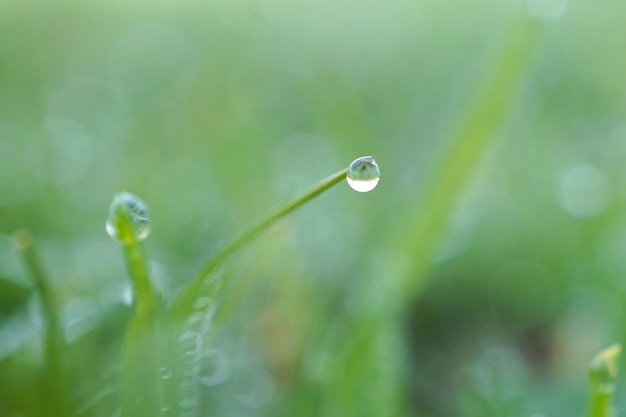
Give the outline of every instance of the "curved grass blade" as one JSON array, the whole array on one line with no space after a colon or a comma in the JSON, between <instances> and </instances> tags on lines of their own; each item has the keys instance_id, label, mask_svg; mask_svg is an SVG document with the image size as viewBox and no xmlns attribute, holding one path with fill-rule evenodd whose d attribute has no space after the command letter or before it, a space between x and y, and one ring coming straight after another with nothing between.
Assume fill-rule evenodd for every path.
<instances>
[{"instance_id":1,"label":"curved grass blade","mask_svg":"<svg viewBox=\"0 0 626 417\"><path fill-rule=\"evenodd\" d=\"M204 266L198 274L174 302L168 314L164 329L166 368L172 374L168 377L165 402L168 416L174 416L178 412L186 412L197 408L197 402L194 390L197 388L197 361L201 352L206 332L202 330L203 322L211 320L209 307L219 288L210 281L221 265L239 250L247 245L278 221L306 203L346 178L347 169L343 169L323 180L299 196L289 201L252 227L236 237L211 259ZM195 321L196 316L205 317L200 321ZM206 300L209 304L197 302Z\"/></svg>"},{"instance_id":2,"label":"curved grass blade","mask_svg":"<svg viewBox=\"0 0 626 417\"><path fill-rule=\"evenodd\" d=\"M212 258L207 262L197 275L173 304L168 318L175 319L184 319L187 315L191 313L194 300L198 297L203 295L203 288L209 280L212 273L237 251L250 243L257 237L279 220L302 206L306 203L332 187L346 178L347 169L344 169L331 175L314 186L302 194L289 201L265 218L249 229L242 233L225 246Z\"/></svg>"}]
</instances>

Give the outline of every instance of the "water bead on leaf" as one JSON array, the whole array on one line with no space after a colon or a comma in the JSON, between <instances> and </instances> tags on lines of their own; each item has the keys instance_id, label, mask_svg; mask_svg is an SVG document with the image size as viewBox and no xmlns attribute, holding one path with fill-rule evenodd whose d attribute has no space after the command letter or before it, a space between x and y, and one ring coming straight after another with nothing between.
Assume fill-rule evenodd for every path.
<instances>
[{"instance_id":1,"label":"water bead on leaf","mask_svg":"<svg viewBox=\"0 0 626 417\"><path fill-rule=\"evenodd\" d=\"M148 210L146 204L138 197L127 192L121 191L116 194L111 204L106 225L106 231L111 237L124 245L129 245L143 240L150 234L150 219Z\"/></svg>"},{"instance_id":2,"label":"water bead on leaf","mask_svg":"<svg viewBox=\"0 0 626 417\"><path fill-rule=\"evenodd\" d=\"M354 160L350 165L348 169L346 179L351 188L359 192L368 192L374 189L377 185L380 179L380 170L373 156L366 156Z\"/></svg>"},{"instance_id":3,"label":"water bead on leaf","mask_svg":"<svg viewBox=\"0 0 626 417\"><path fill-rule=\"evenodd\" d=\"M166 367L163 367L159 369L159 376L164 380L168 379L171 377L172 373L171 369L170 369Z\"/></svg>"}]
</instances>

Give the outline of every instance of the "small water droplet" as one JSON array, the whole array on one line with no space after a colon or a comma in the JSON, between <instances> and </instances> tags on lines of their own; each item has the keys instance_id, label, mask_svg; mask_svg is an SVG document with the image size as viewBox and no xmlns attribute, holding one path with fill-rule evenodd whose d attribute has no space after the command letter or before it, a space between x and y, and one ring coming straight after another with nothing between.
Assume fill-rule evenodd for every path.
<instances>
[{"instance_id":1,"label":"small water droplet","mask_svg":"<svg viewBox=\"0 0 626 417\"><path fill-rule=\"evenodd\" d=\"M230 365L228 360L224 354L218 350L214 349L209 349L204 352L201 359L202 375L199 379L200 383L205 386L215 386L223 383L228 380L230 373Z\"/></svg>"},{"instance_id":2,"label":"small water droplet","mask_svg":"<svg viewBox=\"0 0 626 417\"><path fill-rule=\"evenodd\" d=\"M199 403L199 399L198 398L194 396L195 397L183 398L183 399L179 401L179 406L182 408L188 409L189 408L193 408L197 407Z\"/></svg>"},{"instance_id":3,"label":"small water droplet","mask_svg":"<svg viewBox=\"0 0 626 417\"><path fill-rule=\"evenodd\" d=\"M195 355L199 354L201 349L202 343L202 338L200 333L193 331L186 331L179 337L178 341L182 344L184 349L184 353L188 355Z\"/></svg>"},{"instance_id":4,"label":"small water droplet","mask_svg":"<svg viewBox=\"0 0 626 417\"><path fill-rule=\"evenodd\" d=\"M161 378L161 379L165 380L170 378L172 374L172 372L169 368L165 367L163 367L159 369L159 374Z\"/></svg>"},{"instance_id":5,"label":"small water droplet","mask_svg":"<svg viewBox=\"0 0 626 417\"><path fill-rule=\"evenodd\" d=\"M214 308L214 302L211 298L207 297L199 297L193 304L193 309L196 310L202 310L208 307Z\"/></svg>"},{"instance_id":6,"label":"small water droplet","mask_svg":"<svg viewBox=\"0 0 626 417\"><path fill-rule=\"evenodd\" d=\"M346 179L351 188L359 192L368 192L374 189L377 185L380 179L380 170L373 156L366 156L354 160L349 166Z\"/></svg>"},{"instance_id":7,"label":"small water droplet","mask_svg":"<svg viewBox=\"0 0 626 417\"><path fill-rule=\"evenodd\" d=\"M131 306L133 302L134 296L133 290L131 286L129 285L124 288L121 295L122 301L125 305Z\"/></svg>"},{"instance_id":8,"label":"small water droplet","mask_svg":"<svg viewBox=\"0 0 626 417\"><path fill-rule=\"evenodd\" d=\"M106 231L112 238L126 245L144 240L150 234L150 219L147 205L138 197L127 192L118 192L115 196L111 204L106 225Z\"/></svg>"},{"instance_id":9,"label":"small water droplet","mask_svg":"<svg viewBox=\"0 0 626 417\"><path fill-rule=\"evenodd\" d=\"M190 316L188 318L186 322L188 323L186 324L192 325L203 322L205 318L205 314L197 312L198 313L194 313Z\"/></svg>"}]
</instances>

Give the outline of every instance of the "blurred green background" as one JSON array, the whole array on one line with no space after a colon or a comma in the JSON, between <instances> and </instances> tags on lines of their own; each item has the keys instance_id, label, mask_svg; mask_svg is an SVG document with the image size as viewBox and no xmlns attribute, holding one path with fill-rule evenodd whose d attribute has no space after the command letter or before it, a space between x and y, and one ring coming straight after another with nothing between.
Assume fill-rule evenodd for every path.
<instances>
[{"instance_id":1,"label":"blurred green background","mask_svg":"<svg viewBox=\"0 0 626 417\"><path fill-rule=\"evenodd\" d=\"M233 259L221 272L232 277L216 309L230 308L226 321L215 327L200 374L206 376L194 389L195 405L179 415L234 416L537 416L582 415L585 409L586 367L594 352L626 335L626 2L558 0L354 1L340 0L57 2L0 0L0 416L20 416L35 413L41 368L41 313L10 236L18 227L31 230L54 290L68 346L66 356L71 415L115 416L119 401L120 347L129 313L129 284L119 246L104 233L107 210L118 181L149 204L153 231L146 242L153 278L168 301L230 237L286 199L364 155L375 155L383 176L377 189L367 194L354 193L343 183L307 205ZM469 121L490 96L490 74L509 71L513 90L477 123L479 139L460 149ZM508 69L498 57L508 53L518 25L529 33L530 55ZM436 190L452 190L441 201Z\"/></svg>"}]
</instances>

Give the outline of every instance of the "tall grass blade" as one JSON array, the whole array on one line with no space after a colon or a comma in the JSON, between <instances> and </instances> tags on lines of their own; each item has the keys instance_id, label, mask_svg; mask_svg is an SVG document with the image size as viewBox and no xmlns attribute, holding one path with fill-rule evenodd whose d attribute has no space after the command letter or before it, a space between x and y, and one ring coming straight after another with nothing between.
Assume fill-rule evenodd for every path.
<instances>
[{"instance_id":1,"label":"tall grass blade","mask_svg":"<svg viewBox=\"0 0 626 417\"><path fill-rule=\"evenodd\" d=\"M135 313L128 325L124 341L122 381L122 417L141 416L159 416L162 408L163 392L158 371L162 363L157 318L157 298L149 276L147 256L142 241L145 236L137 236L136 221L130 216L138 214L132 210L138 208L127 203L134 197L120 189L113 200L108 225L109 231L121 244L133 291L133 304Z\"/></svg>"},{"instance_id":2,"label":"tall grass blade","mask_svg":"<svg viewBox=\"0 0 626 417\"><path fill-rule=\"evenodd\" d=\"M484 82L453 140L452 145L435 171L421 198L422 203L418 207L416 218L414 214L406 222L407 226L404 239L401 240L410 256L408 267L399 278L404 282L399 288L403 298L414 296L424 282L424 277L430 265L430 258L447 227L450 216L458 197L479 164L483 155L494 140L496 130L508 112L508 106L527 67L541 26L525 17L518 17L514 23L488 76Z\"/></svg>"},{"instance_id":3,"label":"tall grass blade","mask_svg":"<svg viewBox=\"0 0 626 417\"><path fill-rule=\"evenodd\" d=\"M41 307L43 326L43 347L44 367L41 405L43 408L42 413L61 417L68 416L68 408L67 387L62 354L65 348L65 340L56 308L55 298L48 279L44 272L30 235L27 231L21 230L14 233L14 240L22 258L23 263L35 286Z\"/></svg>"}]
</instances>

